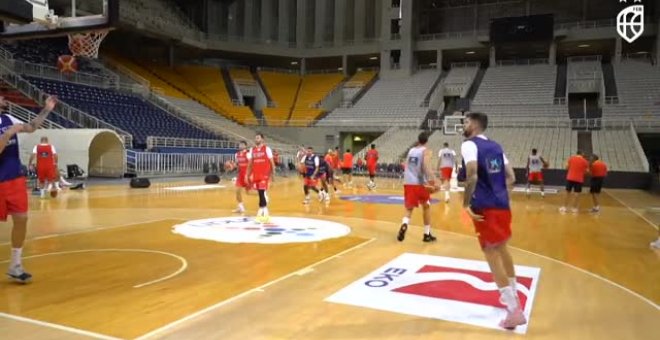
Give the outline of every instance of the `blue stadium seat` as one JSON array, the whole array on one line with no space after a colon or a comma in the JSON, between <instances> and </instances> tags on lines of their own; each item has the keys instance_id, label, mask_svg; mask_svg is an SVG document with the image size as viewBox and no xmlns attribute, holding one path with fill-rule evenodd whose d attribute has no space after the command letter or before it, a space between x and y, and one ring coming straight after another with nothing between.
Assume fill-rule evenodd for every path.
<instances>
[{"instance_id":1,"label":"blue stadium seat","mask_svg":"<svg viewBox=\"0 0 660 340\"><path fill-rule=\"evenodd\" d=\"M133 134L135 147L142 147L146 146L146 136L190 138L197 139L219 139L215 135L200 129L186 122L171 115L139 97L114 90L44 79L25 76L26 79L39 88L48 93L56 95L64 102L85 112ZM66 127L74 127L76 125L60 117L52 120Z\"/></svg>"},{"instance_id":2,"label":"blue stadium seat","mask_svg":"<svg viewBox=\"0 0 660 340\"><path fill-rule=\"evenodd\" d=\"M48 65L54 67L56 66L59 56L64 55L71 55L68 46L68 38L51 38L47 39L20 40L13 43L9 43L1 42L0 46L4 48L13 54L15 59L31 63ZM77 57L78 71L86 73L98 74L102 72L83 57Z\"/></svg>"}]
</instances>

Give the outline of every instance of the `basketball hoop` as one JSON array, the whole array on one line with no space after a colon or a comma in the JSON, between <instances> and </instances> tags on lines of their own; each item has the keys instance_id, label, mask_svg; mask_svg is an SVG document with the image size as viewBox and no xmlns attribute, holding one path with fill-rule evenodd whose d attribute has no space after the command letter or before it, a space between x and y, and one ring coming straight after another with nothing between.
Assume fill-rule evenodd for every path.
<instances>
[{"instance_id":1,"label":"basketball hoop","mask_svg":"<svg viewBox=\"0 0 660 340\"><path fill-rule=\"evenodd\" d=\"M110 30L100 30L96 31L83 33L74 33L68 35L68 45L70 50L74 56L81 56L96 59L98 56L99 46Z\"/></svg>"}]
</instances>

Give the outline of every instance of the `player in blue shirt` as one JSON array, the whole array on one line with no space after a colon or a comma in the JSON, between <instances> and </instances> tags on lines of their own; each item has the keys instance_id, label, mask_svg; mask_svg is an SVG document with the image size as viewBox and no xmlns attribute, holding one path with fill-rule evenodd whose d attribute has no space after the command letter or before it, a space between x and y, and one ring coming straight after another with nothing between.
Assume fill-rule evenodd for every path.
<instances>
[{"instance_id":1,"label":"player in blue shirt","mask_svg":"<svg viewBox=\"0 0 660 340\"><path fill-rule=\"evenodd\" d=\"M7 113L8 104L2 96L0 96L0 215L0 222L5 222L10 214L13 222L11 246L12 245L10 265L7 275L12 279L25 284L33 277L23 269L21 258L23 245L26 237L28 204L27 189L25 175L22 170L17 133L31 133L37 130L43 123L49 114L54 108L57 102L55 97L48 97L43 108L36 118L26 125Z\"/></svg>"},{"instance_id":2,"label":"player in blue shirt","mask_svg":"<svg viewBox=\"0 0 660 340\"><path fill-rule=\"evenodd\" d=\"M483 133L488 127L488 118L486 114L474 112L466 115L464 123L464 135L467 139L462 145L461 151L466 170L466 180L464 202L464 208L473 220L480 244L500 292L500 301L507 307L507 315L500 323L501 328L512 329L526 323L526 318L521 307L517 293L514 264L507 247L507 243L511 236L511 214L509 200L509 192L515 181L515 176L512 168L499 144L487 138Z\"/></svg>"}]
</instances>

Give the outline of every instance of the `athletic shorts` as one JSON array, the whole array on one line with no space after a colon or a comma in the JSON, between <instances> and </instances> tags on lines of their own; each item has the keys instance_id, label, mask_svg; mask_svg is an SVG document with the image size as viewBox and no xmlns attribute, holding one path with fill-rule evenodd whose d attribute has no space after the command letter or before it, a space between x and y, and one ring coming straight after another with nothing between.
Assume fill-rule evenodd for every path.
<instances>
[{"instance_id":1,"label":"athletic shorts","mask_svg":"<svg viewBox=\"0 0 660 340\"><path fill-rule=\"evenodd\" d=\"M344 175L348 175L352 174L352 168L342 168L342 172Z\"/></svg>"},{"instance_id":2,"label":"athletic shorts","mask_svg":"<svg viewBox=\"0 0 660 340\"><path fill-rule=\"evenodd\" d=\"M376 175L376 171L377 167L376 164L368 164L367 167L368 172L370 176L374 176Z\"/></svg>"},{"instance_id":3,"label":"athletic shorts","mask_svg":"<svg viewBox=\"0 0 660 340\"><path fill-rule=\"evenodd\" d=\"M542 182L543 180L543 173L541 172L530 172L528 176L528 181L531 182Z\"/></svg>"},{"instance_id":4,"label":"athletic shorts","mask_svg":"<svg viewBox=\"0 0 660 340\"><path fill-rule=\"evenodd\" d=\"M54 166L50 167L37 167L37 176L39 183L43 183L46 181L53 182L57 179L56 174L56 170Z\"/></svg>"},{"instance_id":5,"label":"athletic shorts","mask_svg":"<svg viewBox=\"0 0 660 340\"><path fill-rule=\"evenodd\" d=\"M6 221L9 215L18 214L27 214L28 210L28 196L25 176L10 180L1 182L0 183L0 221Z\"/></svg>"},{"instance_id":6,"label":"athletic shorts","mask_svg":"<svg viewBox=\"0 0 660 340\"><path fill-rule=\"evenodd\" d=\"M264 177L259 177L257 178L253 177L252 182L252 188L256 190L268 190L270 180L269 176L262 176Z\"/></svg>"},{"instance_id":7,"label":"athletic shorts","mask_svg":"<svg viewBox=\"0 0 660 340\"><path fill-rule=\"evenodd\" d=\"M483 221L473 221L480 245L481 245L482 249L485 248L497 246L509 240L512 234L511 231L511 224L512 218L511 211L507 209L485 208L487 209L475 210L474 212L479 215L483 216Z\"/></svg>"},{"instance_id":8,"label":"athletic shorts","mask_svg":"<svg viewBox=\"0 0 660 340\"><path fill-rule=\"evenodd\" d=\"M566 191L570 192L581 193L582 191L583 183L579 182L572 181L568 180L566 186Z\"/></svg>"},{"instance_id":9,"label":"athletic shorts","mask_svg":"<svg viewBox=\"0 0 660 340\"><path fill-rule=\"evenodd\" d=\"M453 168L449 167L444 167L440 169L441 175L441 179L444 180L451 180L452 175L453 171Z\"/></svg>"},{"instance_id":10,"label":"athletic shorts","mask_svg":"<svg viewBox=\"0 0 660 340\"><path fill-rule=\"evenodd\" d=\"M245 174L243 173L239 173L236 178L235 186L238 188L244 188L249 189L250 187L249 182L248 184L245 180Z\"/></svg>"},{"instance_id":11,"label":"athletic shorts","mask_svg":"<svg viewBox=\"0 0 660 340\"><path fill-rule=\"evenodd\" d=\"M420 205L430 204L430 194L427 190L423 185L404 185L404 204L406 209L411 209L416 208Z\"/></svg>"},{"instance_id":12,"label":"athletic shorts","mask_svg":"<svg viewBox=\"0 0 660 340\"><path fill-rule=\"evenodd\" d=\"M318 181L316 178L312 178L307 176L304 179L304 186L312 187L316 187L318 185Z\"/></svg>"},{"instance_id":13,"label":"athletic shorts","mask_svg":"<svg viewBox=\"0 0 660 340\"><path fill-rule=\"evenodd\" d=\"M325 173L318 173L315 177L314 179L317 180L326 180L327 176L327 174Z\"/></svg>"},{"instance_id":14,"label":"athletic shorts","mask_svg":"<svg viewBox=\"0 0 660 340\"><path fill-rule=\"evenodd\" d=\"M590 193L594 194L598 194L601 193L604 178L602 177L592 177L591 180Z\"/></svg>"}]
</instances>

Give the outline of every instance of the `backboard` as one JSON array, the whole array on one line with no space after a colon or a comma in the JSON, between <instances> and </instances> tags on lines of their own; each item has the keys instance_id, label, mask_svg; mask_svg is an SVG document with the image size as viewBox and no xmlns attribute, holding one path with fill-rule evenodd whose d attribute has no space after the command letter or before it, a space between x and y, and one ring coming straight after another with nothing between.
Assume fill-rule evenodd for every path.
<instances>
[{"instance_id":1,"label":"backboard","mask_svg":"<svg viewBox=\"0 0 660 340\"><path fill-rule=\"evenodd\" d=\"M0 40L28 39L63 36L77 32L88 32L103 29L110 29L117 24L119 13L119 0L9 0L14 4L10 9L28 9L32 6L32 19L30 23L22 23L18 21L3 21L1 27ZM0 13L0 18L8 18L10 13Z\"/></svg>"}]
</instances>

